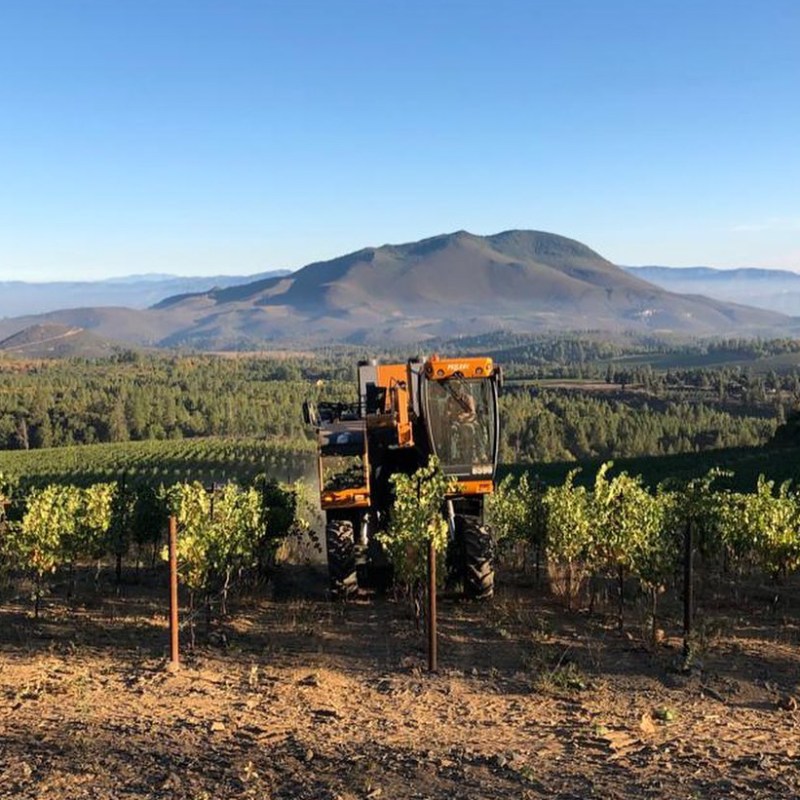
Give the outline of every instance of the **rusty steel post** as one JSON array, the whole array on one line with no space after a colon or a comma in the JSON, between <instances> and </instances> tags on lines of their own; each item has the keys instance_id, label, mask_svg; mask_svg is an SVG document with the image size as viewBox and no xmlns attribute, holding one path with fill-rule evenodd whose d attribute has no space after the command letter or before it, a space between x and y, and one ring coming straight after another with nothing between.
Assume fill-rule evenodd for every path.
<instances>
[{"instance_id":1,"label":"rusty steel post","mask_svg":"<svg viewBox=\"0 0 800 800\"><path fill-rule=\"evenodd\" d=\"M178 594L177 547L177 521L175 516L169 516L169 546L170 600L170 665L175 669L179 664L179 643Z\"/></svg>"},{"instance_id":2,"label":"rusty steel post","mask_svg":"<svg viewBox=\"0 0 800 800\"><path fill-rule=\"evenodd\" d=\"M436 672L438 668L437 618L436 591L436 552L433 539L430 539L428 549L428 668L430 672Z\"/></svg>"},{"instance_id":3,"label":"rusty steel post","mask_svg":"<svg viewBox=\"0 0 800 800\"><path fill-rule=\"evenodd\" d=\"M693 585L694 581L694 566L693 562L694 548L694 521L689 521L685 529L684 546L684 619L683 629L684 637L683 652L684 658L688 658L690 654L690 641L694 609Z\"/></svg>"}]
</instances>

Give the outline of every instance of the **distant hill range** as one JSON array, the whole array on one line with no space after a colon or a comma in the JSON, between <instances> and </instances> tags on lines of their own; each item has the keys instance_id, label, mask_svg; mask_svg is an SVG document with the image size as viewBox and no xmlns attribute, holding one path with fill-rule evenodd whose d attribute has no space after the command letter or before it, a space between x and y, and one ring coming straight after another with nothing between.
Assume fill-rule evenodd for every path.
<instances>
[{"instance_id":1,"label":"distant hill range","mask_svg":"<svg viewBox=\"0 0 800 800\"><path fill-rule=\"evenodd\" d=\"M261 349L271 342L334 343L420 342L433 337L465 335L496 330L529 331L600 330L709 335L718 334L785 335L798 329L800 321L772 311L668 291L618 267L579 242L550 233L516 230L484 237L461 231L406 244L366 248L333 260L313 263L294 273L263 278L238 285L172 296L145 310L111 307L64 310L39 316L0 321L0 336L8 336L33 324L53 323L87 329L99 336L132 343L157 346L183 346L201 349Z\"/></svg>"},{"instance_id":2,"label":"distant hill range","mask_svg":"<svg viewBox=\"0 0 800 800\"><path fill-rule=\"evenodd\" d=\"M0 281L0 317L38 314L70 308L93 306L123 306L131 308L146 308L168 297L182 293L207 291L214 288L223 288L259 279L289 274L289 270L277 270L249 276L224 276L184 277L162 274L134 275L120 278L92 281L66 281L46 282Z\"/></svg>"},{"instance_id":3,"label":"distant hill range","mask_svg":"<svg viewBox=\"0 0 800 800\"><path fill-rule=\"evenodd\" d=\"M782 270L754 268L718 269L702 267L677 268L661 266L624 267L629 273L673 292L706 295L715 299L746 304L791 315L800 315L800 274Z\"/></svg>"},{"instance_id":4,"label":"distant hill range","mask_svg":"<svg viewBox=\"0 0 800 800\"><path fill-rule=\"evenodd\" d=\"M9 355L27 359L74 357L97 358L113 355L121 350L123 346L96 335L82 328L53 323L32 325L0 341L0 356Z\"/></svg>"}]
</instances>

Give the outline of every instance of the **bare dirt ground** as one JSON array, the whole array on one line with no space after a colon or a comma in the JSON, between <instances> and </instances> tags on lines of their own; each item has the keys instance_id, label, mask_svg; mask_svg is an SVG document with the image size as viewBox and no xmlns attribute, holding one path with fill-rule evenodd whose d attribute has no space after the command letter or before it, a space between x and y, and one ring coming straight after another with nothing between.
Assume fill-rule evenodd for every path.
<instances>
[{"instance_id":1,"label":"bare dirt ground","mask_svg":"<svg viewBox=\"0 0 800 800\"><path fill-rule=\"evenodd\" d=\"M680 640L673 636L654 649L644 644L637 613L631 611L627 632L620 633L611 618L566 613L543 592L532 588L502 588L493 603L480 605L444 599L440 604L440 672L427 674L423 639L402 604L378 597L342 605L324 600L324 578L314 572L285 572L280 599L266 597L239 607L215 645L201 645L174 674L164 667L167 639L164 603L154 587L127 585L124 598L70 606L51 597L42 619L34 622L26 599L0 606L0 797L68 800L118 798L238 798L317 800L383 798L800 798L800 633L797 616L782 619L770 608L755 603L746 614L730 610L701 618L697 667L687 674L673 669L680 660Z\"/></svg>"}]
</instances>

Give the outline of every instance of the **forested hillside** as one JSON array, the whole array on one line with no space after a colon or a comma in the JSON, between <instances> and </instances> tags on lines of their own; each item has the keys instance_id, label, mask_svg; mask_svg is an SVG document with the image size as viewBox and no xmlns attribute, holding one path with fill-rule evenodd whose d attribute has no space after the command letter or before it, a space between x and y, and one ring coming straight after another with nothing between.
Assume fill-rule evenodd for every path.
<instances>
[{"instance_id":1,"label":"forested hillside","mask_svg":"<svg viewBox=\"0 0 800 800\"><path fill-rule=\"evenodd\" d=\"M561 338L498 334L439 343L443 353L489 353L503 366L508 379L501 399L502 425L501 461L517 463L660 455L764 444L800 400L800 343L793 340L735 340L677 345L649 338L605 340L587 335ZM42 361L0 360L0 450L23 450L100 443L211 437L248 437L305 450L310 436L302 422L301 407L305 399L354 400L356 362L368 353L352 348L337 348L312 353L231 357L202 355L156 356L123 351L110 358ZM403 360L409 353L374 353L384 359Z\"/></svg>"},{"instance_id":2,"label":"forested hillside","mask_svg":"<svg viewBox=\"0 0 800 800\"><path fill-rule=\"evenodd\" d=\"M323 357L312 359L233 359L209 357L143 357L130 353L114 359L0 363L0 449L22 449L136 440L213 436L242 436L292 440L305 439L300 411L301 404L324 384L326 393L335 399L353 396L352 365L332 363Z\"/></svg>"}]
</instances>

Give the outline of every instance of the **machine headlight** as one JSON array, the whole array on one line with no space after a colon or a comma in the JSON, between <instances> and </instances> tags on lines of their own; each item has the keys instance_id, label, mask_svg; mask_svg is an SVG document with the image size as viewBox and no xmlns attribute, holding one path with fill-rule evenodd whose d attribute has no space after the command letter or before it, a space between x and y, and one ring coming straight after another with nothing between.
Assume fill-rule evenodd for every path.
<instances>
[{"instance_id":1,"label":"machine headlight","mask_svg":"<svg viewBox=\"0 0 800 800\"><path fill-rule=\"evenodd\" d=\"M472 470L472 474L477 475L491 475L493 471L492 465L473 465Z\"/></svg>"}]
</instances>

